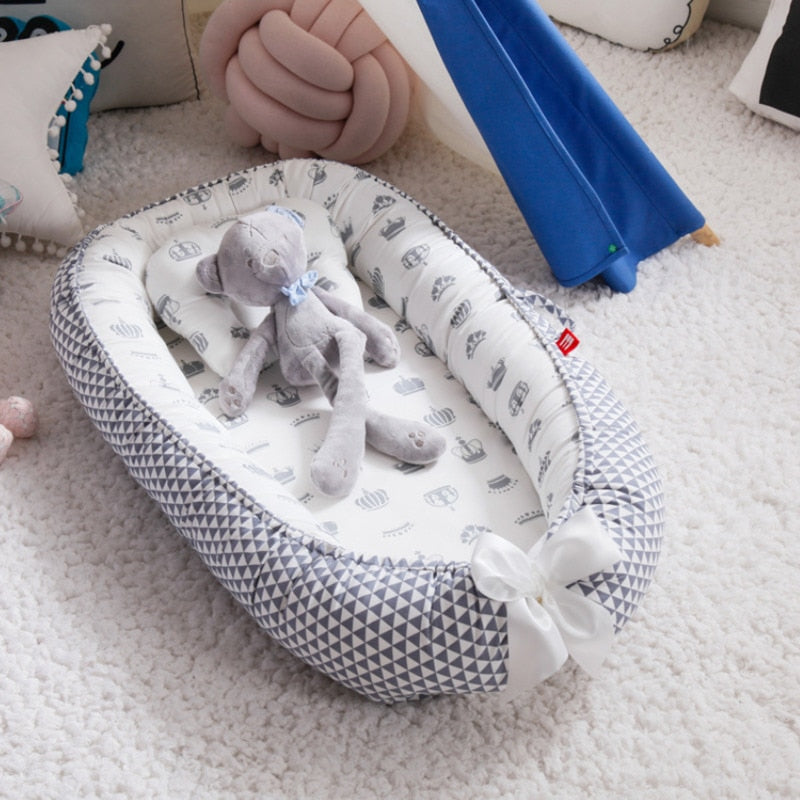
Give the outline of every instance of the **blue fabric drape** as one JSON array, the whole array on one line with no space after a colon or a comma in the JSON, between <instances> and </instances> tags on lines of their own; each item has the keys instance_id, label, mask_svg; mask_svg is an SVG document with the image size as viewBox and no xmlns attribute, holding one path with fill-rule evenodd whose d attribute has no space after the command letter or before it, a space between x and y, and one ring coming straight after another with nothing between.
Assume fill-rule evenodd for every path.
<instances>
[{"instance_id":1,"label":"blue fabric drape","mask_svg":"<svg viewBox=\"0 0 800 800\"><path fill-rule=\"evenodd\" d=\"M567 43L553 23L533 0L417 0L443 61L557 280L568 287L601 276L615 291L630 291L635 285L638 262L705 224L703 218Z\"/></svg>"}]
</instances>

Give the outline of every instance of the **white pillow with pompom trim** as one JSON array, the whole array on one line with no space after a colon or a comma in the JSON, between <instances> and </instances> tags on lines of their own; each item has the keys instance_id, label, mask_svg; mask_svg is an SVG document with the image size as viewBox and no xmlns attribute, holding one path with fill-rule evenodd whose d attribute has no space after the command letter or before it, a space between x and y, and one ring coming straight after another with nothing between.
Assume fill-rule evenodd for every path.
<instances>
[{"instance_id":1,"label":"white pillow with pompom trim","mask_svg":"<svg viewBox=\"0 0 800 800\"><path fill-rule=\"evenodd\" d=\"M63 103L71 103L75 79L81 75L89 83L96 80L109 26L91 26L81 30L69 30L22 40L0 43L0 106L3 110L0 120L0 245L25 249L31 240L36 251L47 249L53 253L61 246L71 246L85 233L75 194L67 187L71 177L60 175L57 154L49 148L56 113Z\"/></svg>"}]
</instances>

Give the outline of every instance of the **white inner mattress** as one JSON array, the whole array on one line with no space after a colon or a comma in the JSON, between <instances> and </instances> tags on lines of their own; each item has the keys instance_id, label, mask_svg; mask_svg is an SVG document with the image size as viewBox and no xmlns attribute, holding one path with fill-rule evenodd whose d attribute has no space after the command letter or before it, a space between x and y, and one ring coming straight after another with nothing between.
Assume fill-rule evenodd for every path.
<instances>
[{"instance_id":1,"label":"white inner mattress","mask_svg":"<svg viewBox=\"0 0 800 800\"><path fill-rule=\"evenodd\" d=\"M367 386L371 404L383 411L429 423L447 439L447 449L437 463L423 467L405 464L368 447L356 490L343 499L327 497L315 488L309 475L310 459L321 443L327 428L330 406L318 388L288 386L276 364L262 372L254 401L243 416L232 419L222 414L217 401L220 377L205 366L190 343L167 327L161 327L161 334L200 402L226 429L231 444L243 450L265 473L275 479L313 514L323 531L337 544L364 554L395 559L461 561L469 558L476 536L487 531L498 533L527 549L543 534L548 524L536 490L510 442L498 425L491 423L468 392L406 322L359 281L364 308L395 329L403 355L397 368L389 370L367 364ZM506 368L501 358L487 378L487 390L500 387L506 380ZM518 400L529 389L522 382L515 396Z\"/></svg>"},{"instance_id":2,"label":"white inner mattress","mask_svg":"<svg viewBox=\"0 0 800 800\"><path fill-rule=\"evenodd\" d=\"M470 561L475 539L483 532L494 532L527 550L545 532L570 496L579 453L578 421L572 399L541 335L507 294L510 288L408 198L357 179L345 190L321 203L311 198L286 197L279 200L303 218L310 263L325 288L362 307L393 328L401 345L402 361L392 371L367 364L366 377L369 400L379 411L429 423L447 438L447 448L436 464L421 467L404 464L368 447L357 486L346 498L336 499L321 494L310 481L310 462L327 429L331 408L319 389L289 387L276 364L262 372L255 399L242 417L231 419L223 414L217 401L219 381L230 369L248 333L269 312L205 294L194 276L199 257L217 252L222 236L236 217L225 214L209 225L189 226L163 237L148 261L145 283L165 343L199 408L209 413L232 455L241 454L235 474L249 471L248 489L270 509L277 500L281 518L323 540L369 558L445 563Z\"/></svg>"}]
</instances>

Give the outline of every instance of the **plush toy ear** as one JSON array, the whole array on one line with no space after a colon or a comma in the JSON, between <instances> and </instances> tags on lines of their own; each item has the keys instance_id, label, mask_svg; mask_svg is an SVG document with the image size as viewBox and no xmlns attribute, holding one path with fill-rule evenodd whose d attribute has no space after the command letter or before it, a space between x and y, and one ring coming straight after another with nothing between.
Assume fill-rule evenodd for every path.
<instances>
[{"instance_id":1,"label":"plush toy ear","mask_svg":"<svg viewBox=\"0 0 800 800\"><path fill-rule=\"evenodd\" d=\"M219 273L217 255L211 255L203 258L197 263L196 270L197 279L201 286L208 292L214 294L222 294L223 291L221 279Z\"/></svg>"},{"instance_id":2,"label":"plush toy ear","mask_svg":"<svg viewBox=\"0 0 800 800\"><path fill-rule=\"evenodd\" d=\"M306 224L305 215L299 212L284 206L274 205L266 207L265 212L275 214L290 219L302 229L304 229Z\"/></svg>"}]
</instances>

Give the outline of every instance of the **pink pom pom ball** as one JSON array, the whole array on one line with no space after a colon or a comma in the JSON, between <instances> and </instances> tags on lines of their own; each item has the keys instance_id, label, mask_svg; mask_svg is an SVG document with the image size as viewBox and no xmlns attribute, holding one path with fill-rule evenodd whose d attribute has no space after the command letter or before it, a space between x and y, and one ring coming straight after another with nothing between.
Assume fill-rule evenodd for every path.
<instances>
[{"instance_id":1,"label":"pink pom pom ball","mask_svg":"<svg viewBox=\"0 0 800 800\"><path fill-rule=\"evenodd\" d=\"M14 438L28 438L34 435L37 425L37 417L32 404L24 398L16 396L12 396L0 402L0 426L4 426Z\"/></svg>"}]
</instances>

